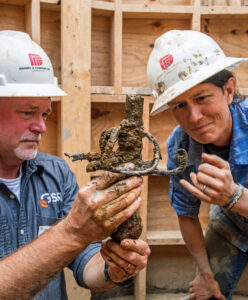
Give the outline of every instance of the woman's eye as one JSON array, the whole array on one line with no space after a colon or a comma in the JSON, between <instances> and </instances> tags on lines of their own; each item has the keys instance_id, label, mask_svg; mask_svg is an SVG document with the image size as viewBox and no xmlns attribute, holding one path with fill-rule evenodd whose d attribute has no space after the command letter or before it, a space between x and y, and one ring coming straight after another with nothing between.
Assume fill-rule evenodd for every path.
<instances>
[{"instance_id":1,"label":"woman's eye","mask_svg":"<svg viewBox=\"0 0 248 300\"><path fill-rule=\"evenodd\" d=\"M180 103L176 106L180 109L182 108L186 106L185 105L184 103Z\"/></svg>"},{"instance_id":2,"label":"woman's eye","mask_svg":"<svg viewBox=\"0 0 248 300\"><path fill-rule=\"evenodd\" d=\"M181 109L185 107L185 103L179 103L177 104L172 106L172 110L174 110L174 111L178 109Z\"/></svg>"}]
</instances>

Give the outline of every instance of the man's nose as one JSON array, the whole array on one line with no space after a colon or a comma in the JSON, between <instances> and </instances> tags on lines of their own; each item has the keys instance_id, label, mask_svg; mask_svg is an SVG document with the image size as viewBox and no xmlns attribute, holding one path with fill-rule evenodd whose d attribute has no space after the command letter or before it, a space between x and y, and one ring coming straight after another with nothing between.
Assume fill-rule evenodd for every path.
<instances>
[{"instance_id":1,"label":"man's nose","mask_svg":"<svg viewBox=\"0 0 248 300\"><path fill-rule=\"evenodd\" d=\"M32 132L36 132L42 134L46 131L46 122L42 116L41 117L37 117L32 123L30 129Z\"/></svg>"}]
</instances>

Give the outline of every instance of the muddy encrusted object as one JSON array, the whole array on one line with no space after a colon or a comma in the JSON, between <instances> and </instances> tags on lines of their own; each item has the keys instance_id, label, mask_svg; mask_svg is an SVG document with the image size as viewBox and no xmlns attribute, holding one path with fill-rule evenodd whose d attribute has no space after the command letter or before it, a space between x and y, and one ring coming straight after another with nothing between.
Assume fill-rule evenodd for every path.
<instances>
[{"instance_id":1,"label":"muddy encrusted object","mask_svg":"<svg viewBox=\"0 0 248 300\"><path fill-rule=\"evenodd\" d=\"M144 131L143 117L143 108L144 98L138 95L127 95L126 100L125 117L121 122L119 126L111 128L102 132L99 142L101 153L82 153L71 155L65 153L65 155L72 159L72 161L88 159L89 163L86 168L87 172L92 172L98 170L103 170L125 174L126 176L155 174L172 176L182 173L186 167L187 159L187 152L183 149L178 149L175 155L178 167L174 169L165 171L157 169L158 162L161 158L160 148L156 139L149 133ZM120 242L124 238L138 239L142 231L141 218L135 213L132 217L119 226L116 232L111 235L114 241ZM148 161L142 161L142 140L144 137L148 138L154 145L154 156L152 160ZM135 170L128 170L123 166L127 163L133 163L135 166ZM117 142L118 146L114 152L114 147Z\"/></svg>"},{"instance_id":2,"label":"muddy encrusted object","mask_svg":"<svg viewBox=\"0 0 248 300\"><path fill-rule=\"evenodd\" d=\"M134 213L131 217L120 225L116 231L111 234L111 238L116 242L119 243L124 239L138 239L140 236L142 232L142 222L141 217L137 214L139 213Z\"/></svg>"}]
</instances>

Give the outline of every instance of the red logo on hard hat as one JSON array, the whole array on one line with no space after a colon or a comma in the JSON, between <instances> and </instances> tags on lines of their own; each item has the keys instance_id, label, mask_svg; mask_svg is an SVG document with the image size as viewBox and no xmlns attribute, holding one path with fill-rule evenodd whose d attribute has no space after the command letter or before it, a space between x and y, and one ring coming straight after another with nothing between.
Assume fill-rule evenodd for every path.
<instances>
[{"instance_id":1,"label":"red logo on hard hat","mask_svg":"<svg viewBox=\"0 0 248 300\"><path fill-rule=\"evenodd\" d=\"M173 56L169 54L166 55L160 59L160 64L162 69L164 70L168 68L173 62Z\"/></svg>"},{"instance_id":2,"label":"red logo on hard hat","mask_svg":"<svg viewBox=\"0 0 248 300\"><path fill-rule=\"evenodd\" d=\"M37 54L28 54L30 61L32 66L38 66L42 65L43 62L41 57Z\"/></svg>"}]
</instances>

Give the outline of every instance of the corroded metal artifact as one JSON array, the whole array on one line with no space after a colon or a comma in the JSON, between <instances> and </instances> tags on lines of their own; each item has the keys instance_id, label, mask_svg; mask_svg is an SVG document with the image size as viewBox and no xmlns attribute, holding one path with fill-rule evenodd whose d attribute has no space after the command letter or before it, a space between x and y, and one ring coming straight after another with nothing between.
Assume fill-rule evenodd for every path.
<instances>
[{"instance_id":1,"label":"corroded metal artifact","mask_svg":"<svg viewBox=\"0 0 248 300\"><path fill-rule=\"evenodd\" d=\"M149 133L144 131L144 126L142 117L143 113L143 108L144 98L138 95L133 96L127 96L126 100L125 117L121 122L119 126L111 128L102 132L99 142L101 153L83 153L71 155L65 153L66 156L72 158L72 161L88 159L89 163L86 168L87 172L92 172L98 170L105 170L124 174L128 176L139 175L159 174L162 175L177 175L185 170L187 159L187 152L183 149L178 149L175 156L178 163L178 167L174 169L165 171L157 169L158 162L161 158L160 148L156 139ZM114 240L119 241L124 238L138 238L141 233L141 221L139 216L136 214L122 224L121 224L117 231L111 235ZM148 138L154 145L154 158L149 161L142 161L142 140L144 137ZM122 167L127 163L133 163L135 166L135 170L129 170ZM117 142L118 146L114 151L114 147ZM131 225L133 221L136 225L135 226Z\"/></svg>"}]
</instances>

